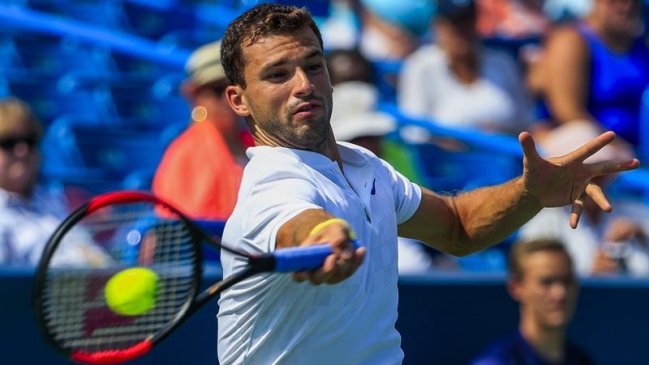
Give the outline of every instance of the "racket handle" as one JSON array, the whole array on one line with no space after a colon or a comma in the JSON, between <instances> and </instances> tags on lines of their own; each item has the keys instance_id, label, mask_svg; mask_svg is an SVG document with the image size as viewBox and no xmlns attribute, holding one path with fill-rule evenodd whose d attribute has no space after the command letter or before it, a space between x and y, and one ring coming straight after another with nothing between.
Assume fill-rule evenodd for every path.
<instances>
[{"instance_id":1,"label":"racket handle","mask_svg":"<svg viewBox=\"0 0 649 365\"><path fill-rule=\"evenodd\" d=\"M301 247L287 248L277 250L272 254L275 258L275 272L292 272L306 270L313 270L322 266L326 258L333 253L331 246L325 244L320 245L308 246ZM360 241L356 240L351 240L354 249L360 248Z\"/></svg>"}]
</instances>

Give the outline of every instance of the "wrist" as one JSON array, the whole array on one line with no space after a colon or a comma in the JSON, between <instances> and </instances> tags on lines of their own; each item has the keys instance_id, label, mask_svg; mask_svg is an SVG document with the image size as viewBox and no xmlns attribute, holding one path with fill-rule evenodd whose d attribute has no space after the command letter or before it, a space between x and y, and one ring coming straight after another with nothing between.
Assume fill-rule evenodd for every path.
<instances>
[{"instance_id":1,"label":"wrist","mask_svg":"<svg viewBox=\"0 0 649 365\"><path fill-rule=\"evenodd\" d=\"M539 197L533 194L528 188L525 179L525 177L521 176L516 183L520 184L520 188L522 191L520 202L521 204L530 206L531 208L539 210L539 211L544 207Z\"/></svg>"}]
</instances>

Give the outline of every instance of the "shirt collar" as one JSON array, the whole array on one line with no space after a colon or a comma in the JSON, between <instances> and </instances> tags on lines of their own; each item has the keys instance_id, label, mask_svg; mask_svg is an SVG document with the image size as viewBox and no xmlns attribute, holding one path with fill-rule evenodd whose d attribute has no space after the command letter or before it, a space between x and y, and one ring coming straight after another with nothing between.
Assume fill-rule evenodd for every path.
<instances>
[{"instance_id":1,"label":"shirt collar","mask_svg":"<svg viewBox=\"0 0 649 365\"><path fill-rule=\"evenodd\" d=\"M285 155L294 157L295 160L303 162L315 168L329 168L337 163L322 154L311 151L281 147L257 146L248 149L247 152L248 157L251 158L255 155L261 153L279 153ZM359 147L350 143L344 142L338 142L339 151L344 165L351 165L358 167L365 165L369 162L369 158L363 154L358 152Z\"/></svg>"}]
</instances>

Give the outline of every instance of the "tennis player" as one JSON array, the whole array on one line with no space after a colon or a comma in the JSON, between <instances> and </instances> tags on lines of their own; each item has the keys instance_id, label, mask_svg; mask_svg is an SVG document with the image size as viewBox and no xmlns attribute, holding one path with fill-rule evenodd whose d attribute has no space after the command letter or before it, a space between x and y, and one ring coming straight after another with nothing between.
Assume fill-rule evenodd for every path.
<instances>
[{"instance_id":1,"label":"tennis player","mask_svg":"<svg viewBox=\"0 0 649 365\"><path fill-rule=\"evenodd\" d=\"M329 243L334 252L319 270L288 275L259 275L233 287L220 297L218 320L218 351L220 364L400 364L404 356L400 336L395 327L397 316L397 236L411 237L453 255L464 256L500 242L545 207L573 204L573 213L568 224L577 225L584 199L591 198L606 212L612 208L600 188L591 182L592 177L634 169L640 165L637 159L586 164L582 161L615 139L614 133L607 132L567 155L546 160L540 157L531 136L524 131L519 137L524 154L523 175L504 184L450 196L442 196L414 184L366 149L335 140L331 129L332 91L324 57L321 36L312 16L304 9L274 4L262 4L248 10L229 25L222 41L221 54L227 80L226 94L231 107L247 121L257 146L246 151L251 161L246 165L236 207L225 228L223 240L248 253L262 253L289 246ZM244 262L222 252L222 263L225 277L243 268ZM355 235L362 243L362 247L355 249L349 240Z\"/></svg>"}]
</instances>

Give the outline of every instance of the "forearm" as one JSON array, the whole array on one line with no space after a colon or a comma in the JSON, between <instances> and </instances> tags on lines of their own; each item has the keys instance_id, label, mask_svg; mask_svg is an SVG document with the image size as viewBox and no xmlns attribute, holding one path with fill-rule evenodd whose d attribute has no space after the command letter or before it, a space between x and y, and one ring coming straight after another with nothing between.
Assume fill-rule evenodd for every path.
<instances>
[{"instance_id":1,"label":"forearm","mask_svg":"<svg viewBox=\"0 0 649 365\"><path fill-rule=\"evenodd\" d=\"M520 177L503 184L487 187L464 193L452 198L458 222L457 237L457 247L459 255L466 255L483 249L500 242L510 235L540 211L542 207L537 199L526 192L522 177Z\"/></svg>"},{"instance_id":2,"label":"forearm","mask_svg":"<svg viewBox=\"0 0 649 365\"><path fill-rule=\"evenodd\" d=\"M452 196L442 196L422 187L422 200L417 211L410 219L399 226L399 236L416 239L443 252L456 256L465 256L500 242L535 215L542 208L537 199L527 193L524 187L522 176L500 185L486 187Z\"/></svg>"},{"instance_id":3,"label":"forearm","mask_svg":"<svg viewBox=\"0 0 649 365\"><path fill-rule=\"evenodd\" d=\"M328 219L333 218L330 214L323 210L319 209L309 209L302 212L284 224L278 231L276 242L276 248L281 248L298 246L303 243L310 234L311 230L318 224Z\"/></svg>"}]
</instances>

